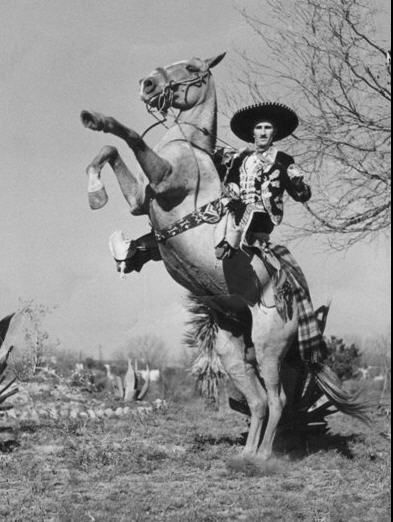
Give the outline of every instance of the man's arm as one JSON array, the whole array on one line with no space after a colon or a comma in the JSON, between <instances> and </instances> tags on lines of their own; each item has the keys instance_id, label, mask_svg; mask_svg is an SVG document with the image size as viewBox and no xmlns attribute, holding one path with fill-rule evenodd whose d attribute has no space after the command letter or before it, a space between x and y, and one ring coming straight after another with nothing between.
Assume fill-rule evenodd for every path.
<instances>
[{"instance_id":1,"label":"man's arm","mask_svg":"<svg viewBox=\"0 0 393 522\"><path fill-rule=\"evenodd\" d=\"M284 187L287 191L290 196L296 201L304 203L308 201L311 197L311 189L309 185L304 182L304 175L302 169L294 163L291 163L288 167L284 176Z\"/></svg>"},{"instance_id":2,"label":"man's arm","mask_svg":"<svg viewBox=\"0 0 393 522\"><path fill-rule=\"evenodd\" d=\"M248 147L237 150L230 148L218 147L213 156L213 161L218 172L221 180L227 184L231 182L239 183L239 171L242 163L246 156L250 155L254 151Z\"/></svg>"}]
</instances>

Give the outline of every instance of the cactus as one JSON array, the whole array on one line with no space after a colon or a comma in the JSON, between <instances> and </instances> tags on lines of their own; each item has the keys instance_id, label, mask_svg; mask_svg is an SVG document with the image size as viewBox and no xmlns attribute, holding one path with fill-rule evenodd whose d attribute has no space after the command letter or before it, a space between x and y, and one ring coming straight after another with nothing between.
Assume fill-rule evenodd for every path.
<instances>
[{"instance_id":1,"label":"cactus","mask_svg":"<svg viewBox=\"0 0 393 522\"><path fill-rule=\"evenodd\" d=\"M8 379L6 374L8 359L13 347L11 346L7 351L5 355L0 358L0 450L8 450L16 444L16 435L14 423L10 423L9 420L2 421L1 418L2 414L7 410L12 408L12 407L3 403L17 392L17 388L10 389L16 378ZM4 341L14 314L11 314L0 321L0 349Z\"/></svg>"},{"instance_id":2,"label":"cactus","mask_svg":"<svg viewBox=\"0 0 393 522\"><path fill-rule=\"evenodd\" d=\"M17 389L10 390L10 388L15 381L15 378L7 382L6 381L6 376L7 364L9 356L14 346L11 346L7 351L6 355L0 359L0 412L8 407L3 405L6 399L13 395L17 392ZM9 327L9 326L14 314L6 317L0 321L0 349L4 341Z\"/></svg>"}]
</instances>

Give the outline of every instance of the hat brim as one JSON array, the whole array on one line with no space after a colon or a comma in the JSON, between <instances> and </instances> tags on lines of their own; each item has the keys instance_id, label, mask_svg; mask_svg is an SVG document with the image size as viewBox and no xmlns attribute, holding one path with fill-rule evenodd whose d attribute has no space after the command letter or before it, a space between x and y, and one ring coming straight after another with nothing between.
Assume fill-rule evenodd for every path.
<instances>
[{"instance_id":1,"label":"hat brim","mask_svg":"<svg viewBox=\"0 0 393 522\"><path fill-rule=\"evenodd\" d=\"M254 137L253 132L256 125L262 121L269 121L274 125L276 132L274 141L282 140L292 134L297 127L299 123L298 117L294 111L288 107L284 105L276 103L266 103L243 108L235 113L230 123L231 129L235 135L245 142L254 142Z\"/></svg>"}]
</instances>

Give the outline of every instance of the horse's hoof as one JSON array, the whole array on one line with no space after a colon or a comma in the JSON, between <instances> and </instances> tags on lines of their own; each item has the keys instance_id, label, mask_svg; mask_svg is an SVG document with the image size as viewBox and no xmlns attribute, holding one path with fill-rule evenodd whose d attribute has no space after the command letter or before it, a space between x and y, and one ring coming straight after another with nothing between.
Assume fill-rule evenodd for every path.
<instances>
[{"instance_id":1,"label":"horse's hoof","mask_svg":"<svg viewBox=\"0 0 393 522\"><path fill-rule=\"evenodd\" d=\"M82 111L81 114L81 120L83 125L87 128L92 129L90 130L100 131L104 129L104 123L102 119L98 116L98 114L87 111Z\"/></svg>"},{"instance_id":2,"label":"horse's hoof","mask_svg":"<svg viewBox=\"0 0 393 522\"><path fill-rule=\"evenodd\" d=\"M230 471L239 472L243 473L248 476L266 476L278 473L282 471L282 467L279 461L273 457L267 460L263 459L256 455L244 453L232 458L227 461L227 466Z\"/></svg>"},{"instance_id":3,"label":"horse's hoof","mask_svg":"<svg viewBox=\"0 0 393 522\"><path fill-rule=\"evenodd\" d=\"M287 463L285 464L281 460L274 456L270 456L269 458L264 458L259 455L257 455L254 462L255 466L257 466L260 471L262 475L271 475L284 472L285 471L284 464L286 467Z\"/></svg>"},{"instance_id":4,"label":"horse's hoof","mask_svg":"<svg viewBox=\"0 0 393 522\"><path fill-rule=\"evenodd\" d=\"M88 197L89 205L92 210L95 210L100 209L105 206L109 199L106 191L104 187L94 192L88 192Z\"/></svg>"},{"instance_id":5,"label":"horse's hoof","mask_svg":"<svg viewBox=\"0 0 393 522\"><path fill-rule=\"evenodd\" d=\"M234 472L240 472L245 474L251 476L255 475L255 469L254 460L257 456L249 454L243 453L239 455L229 458L226 464L228 469Z\"/></svg>"}]
</instances>

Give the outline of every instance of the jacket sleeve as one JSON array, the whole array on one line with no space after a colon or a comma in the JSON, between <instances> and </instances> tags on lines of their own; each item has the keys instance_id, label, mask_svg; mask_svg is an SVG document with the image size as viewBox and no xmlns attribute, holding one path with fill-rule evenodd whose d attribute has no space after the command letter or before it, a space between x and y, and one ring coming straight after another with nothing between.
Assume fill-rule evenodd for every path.
<instances>
[{"instance_id":1,"label":"jacket sleeve","mask_svg":"<svg viewBox=\"0 0 393 522\"><path fill-rule=\"evenodd\" d=\"M301 168L294 163L291 163L284 172L283 180L284 182L284 187L290 196L296 201L304 203L308 201L311 197L311 189L309 185L304 182L304 174Z\"/></svg>"},{"instance_id":2,"label":"jacket sleeve","mask_svg":"<svg viewBox=\"0 0 393 522\"><path fill-rule=\"evenodd\" d=\"M226 158L224 158L226 170L226 174L225 179L226 184L233 183L240 184L240 178L239 180L240 173L240 169L245 158L252 153L252 150L245 148L238 151L230 152Z\"/></svg>"}]
</instances>

